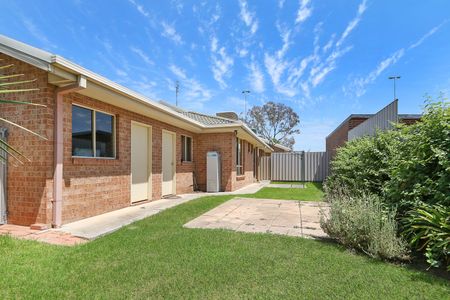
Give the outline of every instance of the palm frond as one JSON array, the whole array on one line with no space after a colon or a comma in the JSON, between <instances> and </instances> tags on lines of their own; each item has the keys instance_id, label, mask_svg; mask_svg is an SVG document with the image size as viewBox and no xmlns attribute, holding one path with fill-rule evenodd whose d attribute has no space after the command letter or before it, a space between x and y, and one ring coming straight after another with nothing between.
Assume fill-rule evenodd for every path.
<instances>
[{"instance_id":1,"label":"palm frond","mask_svg":"<svg viewBox=\"0 0 450 300\"><path fill-rule=\"evenodd\" d=\"M0 141L0 146L2 145L6 147L10 150L14 152L18 155L22 157L28 161L31 162L31 160L29 159L18 150L13 147L5 141L4 142L1 138Z\"/></svg>"},{"instance_id":2,"label":"palm frond","mask_svg":"<svg viewBox=\"0 0 450 300\"><path fill-rule=\"evenodd\" d=\"M6 69L11 67L15 64L10 64L8 65L0 66L0 69Z\"/></svg>"},{"instance_id":3,"label":"palm frond","mask_svg":"<svg viewBox=\"0 0 450 300\"><path fill-rule=\"evenodd\" d=\"M30 80L16 81L12 82L0 83L0 87L4 86L15 85L34 82L36 81L36 79L32 79Z\"/></svg>"},{"instance_id":4,"label":"palm frond","mask_svg":"<svg viewBox=\"0 0 450 300\"><path fill-rule=\"evenodd\" d=\"M0 104L19 104L30 105L34 106L47 107L46 105L40 104L29 102L22 101L6 100L1 100L0 98Z\"/></svg>"},{"instance_id":5,"label":"palm frond","mask_svg":"<svg viewBox=\"0 0 450 300\"><path fill-rule=\"evenodd\" d=\"M19 128L23 130L41 138L45 140L47 140L47 138L27 128L10 121L6 119L0 117L0 121L2 121L9 124Z\"/></svg>"},{"instance_id":6,"label":"palm frond","mask_svg":"<svg viewBox=\"0 0 450 300\"><path fill-rule=\"evenodd\" d=\"M9 78L14 78L22 76L24 76L24 74L13 74L11 75L0 75L0 80L11 79Z\"/></svg>"},{"instance_id":7,"label":"palm frond","mask_svg":"<svg viewBox=\"0 0 450 300\"><path fill-rule=\"evenodd\" d=\"M0 146L0 150L3 150L4 151L9 155L19 162L19 163L23 165L24 163L21 159L12 152L8 150L8 148L1 145Z\"/></svg>"},{"instance_id":8,"label":"palm frond","mask_svg":"<svg viewBox=\"0 0 450 300\"><path fill-rule=\"evenodd\" d=\"M12 93L23 92L36 91L40 89L34 88L31 89L21 89L5 90L1 90L0 88L0 94L5 94Z\"/></svg>"}]
</instances>

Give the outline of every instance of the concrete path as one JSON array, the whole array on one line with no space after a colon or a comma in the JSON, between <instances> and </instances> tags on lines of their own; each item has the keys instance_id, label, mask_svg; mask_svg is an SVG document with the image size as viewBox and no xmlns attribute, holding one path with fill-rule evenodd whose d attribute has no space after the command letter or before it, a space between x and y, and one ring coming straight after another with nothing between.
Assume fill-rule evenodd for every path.
<instances>
[{"instance_id":1,"label":"concrete path","mask_svg":"<svg viewBox=\"0 0 450 300\"><path fill-rule=\"evenodd\" d=\"M164 210L178 205L204 196L223 195L228 195L251 194L256 192L270 182L264 181L265 182L255 183L233 192L207 193L202 192L180 195L175 198L158 200L143 204L128 207L71 223L64 225L60 228L56 229L52 229L53 231L66 233L73 236L91 240L107 234L117 230L124 226L145 218L156 214Z\"/></svg>"},{"instance_id":2,"label":"concrete path","mask_svg":"<svg viewBox=\"0 0 450 300\"><path fill-rule=\"evenodd\" d=\"M328 206L323 202L310 202L290 200L256 199L248 198L236 198L228 201L184 225L184 227L189 228L226 229L237 231L248 232L269 233L310 238L325 238L327 236L320 227L320 209L327 210Z\"/></svg>"}]
</instances>

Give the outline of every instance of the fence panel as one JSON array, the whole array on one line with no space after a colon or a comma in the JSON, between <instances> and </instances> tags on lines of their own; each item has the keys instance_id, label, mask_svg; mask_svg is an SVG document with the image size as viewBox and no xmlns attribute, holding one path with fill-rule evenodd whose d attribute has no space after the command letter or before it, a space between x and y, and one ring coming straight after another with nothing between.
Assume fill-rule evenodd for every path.
<instances>
[{"instance_id":1,"label":"fence panel","mask_svg":"<svg viewBox=\"0 0 450 300\"><path fill-rule=\"evenodd\" d=\"M260 159L258 174L259 176L258 180L270 180L271 176L271 165L270 160L271 162L271 157L269 156L261 156Z\"/></svg>"},{"instance_id":2,"label":"fence panel","mask_svg":"<svg viewBox=\"0 0 450 300\"><path fill-rule=\"evenodd\" d=\"M328 176L329 168L329 154L326 152L305 152L304 161L304 175L302 178L303 181L323 181Z\"/></svg>"},{"instance_id":3,"label":"fence panel","mask_svg":"<svg viewBox=\"0 0 450 300\"><path fill-rule=\"evenodd\" d=\"M301 172L303 155L302 152L291 152L287 153L272 153L271 158L271 180L278 181L301 181L302 171Z\"/></svg>"},{"instance_id":4,"label":"fence panel","mask_svg":"<svg viewBox=\"0 0 450 300\"><path fill-rule=\"evenodd\" d=\"M329 154L326 152L290 152L288 153L272 153L270 157L266 156L261 158L260 169L261 179L268 179L276 181L324 181L329 172Z\"/></svg>"}]
</instances>

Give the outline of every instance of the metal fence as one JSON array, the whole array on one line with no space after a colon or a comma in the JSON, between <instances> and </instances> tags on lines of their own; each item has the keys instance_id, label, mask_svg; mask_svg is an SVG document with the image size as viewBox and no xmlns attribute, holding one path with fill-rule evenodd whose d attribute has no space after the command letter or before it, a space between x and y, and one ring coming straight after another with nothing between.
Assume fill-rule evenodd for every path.
<instances>
[{"instance_id":1,"label":"metal fence","mask_svg":"<svg viewBox=\"0 0 450 300\"><path fill-rule=\"evenodd\" d=\"M389 104L382 109L373 116L349 131L348 134L348 140L352 140L364 136L374 136L377 130L385 131L393 128L393 123L398 123L398 102L399 101L395 100Z\"/></svg>"},{"instance_id":2,"label":"metal fence","mask_svg":"<svg viewBox=\"0 0 450 300\"><path fill-rule=\"evenodd\" d=\"M271 160L271 156L261 156L260 159L258 167L259 168L258 173L259 180L270 180L271 176L271 166L270 164Z\"/></svg>"},{"instance_id":3,"label":"metal fence","mask_svg":"<svg viewBox=\"0 0 450 300\"><path fill-rule=\"evenodd\" d=\"M6 197L7 195L7 163L4 161L0 161L0 224L2 224L6 223L7 201ZM6 129L4 128L0 128L0 139L4 141L6 141L7 133ZM2 157L7 157L5 151L0 148L0 153Z\"/></svg>"},{"instance_id":4,"label":"metal fence","mask_svg":"<svg viewBox=\"0 0 450 300\"><path fill-rule=\"evenodd\" d=\"M260 163L259 178L261 180L288 181L312 181L321 182L328 176L329 170L329 154L325 152L289 152L287 153L272 153L270 157L269 156L261 157Z\"/></svg>"}]
</instances>

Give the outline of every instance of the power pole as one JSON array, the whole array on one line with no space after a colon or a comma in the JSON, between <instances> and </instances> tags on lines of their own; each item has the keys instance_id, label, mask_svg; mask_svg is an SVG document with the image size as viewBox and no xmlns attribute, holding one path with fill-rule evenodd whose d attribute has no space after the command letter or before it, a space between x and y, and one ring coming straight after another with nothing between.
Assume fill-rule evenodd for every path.
<instances>
[{"instance_id":1,"label":"power pole","mask_svg":"<svg viewBox=\"0 0 450 300\"><path fill-rule=\"evenodd\" d=\"M248 90L243 90L242 93L244 96L244 119L246 123L247 120L247 95L251 92Z\"/></svg>"},{"instance_id":2,"label":"power pole","mask_svg":"<svg viewBox=\"0 0 450 300\"><path fill-rule=\"evenodd\" d=\"M401 77L396 75L394 76L387 77L389 78L387 79L393 80L394 84L394 100L397 100L396 93L396 80L400 79Z\"/></svg>"},{"instance_id":3,"label":"power pole","mask_svg":"<svg viewBox=\"0 0 450 300\"><path fill-rule=\"evenodd\" d=\"M179 86L179 81L177 80L175 85L176 99L176 106L178 106L178 102Z\"/></svg>"}]
</instances>

